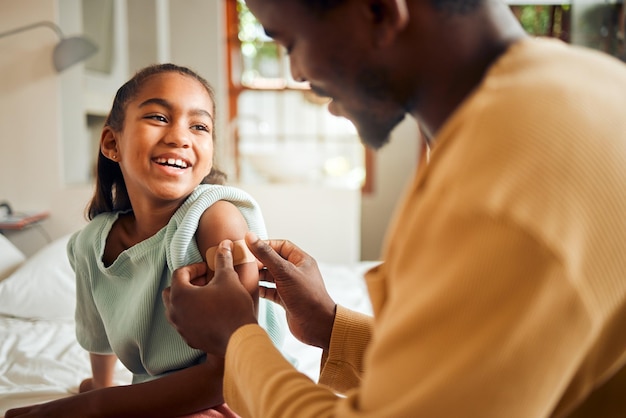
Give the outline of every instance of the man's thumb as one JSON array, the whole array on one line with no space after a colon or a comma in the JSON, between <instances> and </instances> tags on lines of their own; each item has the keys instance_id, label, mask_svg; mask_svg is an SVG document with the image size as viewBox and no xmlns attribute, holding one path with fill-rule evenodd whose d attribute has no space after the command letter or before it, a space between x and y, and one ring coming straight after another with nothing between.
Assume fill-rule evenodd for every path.
<instances>
[{"instance_id":1,"label":"man's thumb","mask_svg":"<svg viewBox=\"0 0 626 418\"><path fill-rule=\"evenodd\" d=\"M231 240L223 240L219 245L215 255L215 264L217 269L233 269L233 244Z\"/></svg>"}]
</instances>

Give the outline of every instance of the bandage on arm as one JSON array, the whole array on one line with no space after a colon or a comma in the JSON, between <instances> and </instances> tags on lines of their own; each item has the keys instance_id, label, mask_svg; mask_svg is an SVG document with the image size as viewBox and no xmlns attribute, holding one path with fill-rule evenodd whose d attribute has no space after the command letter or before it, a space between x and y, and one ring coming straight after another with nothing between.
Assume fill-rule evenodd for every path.
<instances>
[{"instance_id":1,"label":"bandage on arm","mask_svg":"<svg viewBox=\"0 0 626 418\"><path fill-rule=\"evenodd\" d=\"M244 239L241 240L233 241L233 247L232 251L233 257L233 264L234 266L250 262L256 261L256 259L247 246ZM215 254L217 250L218 246L214 246L209 248L206 252L206 259L209 269L215 272Z\"/></svg>"}]
</instances>

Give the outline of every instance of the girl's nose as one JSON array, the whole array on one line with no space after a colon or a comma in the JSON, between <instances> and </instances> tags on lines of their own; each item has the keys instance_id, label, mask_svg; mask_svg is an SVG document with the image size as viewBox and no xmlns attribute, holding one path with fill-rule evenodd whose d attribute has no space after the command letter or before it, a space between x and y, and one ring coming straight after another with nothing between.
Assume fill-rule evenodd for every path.
<instances>
[{"instance_id":1,"label":"girl's nose","mask_svg":"<svg viewBox=\"0 0 626 418\"><path fill-rule=\"evenodd\" d=\"M182 126L173 125L168 131L164 139L167 144L172 146L184 148L188 148L190 145L190 134L187 128Z\"/></svg>"}]
</instances>

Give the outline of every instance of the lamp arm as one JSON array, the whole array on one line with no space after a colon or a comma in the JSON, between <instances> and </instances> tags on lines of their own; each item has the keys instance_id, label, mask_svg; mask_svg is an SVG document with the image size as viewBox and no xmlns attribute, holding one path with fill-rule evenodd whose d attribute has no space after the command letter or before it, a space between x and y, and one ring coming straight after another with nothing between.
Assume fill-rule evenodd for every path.
<instances>
[{"instance_id":1,"label":"lamp arm","mask_svg":"<svg viewBox=\"0 0 626 418\"><path fill-rule=\"evenodd\" d=\"M31 24L27 25L4 32L0 33L0 38L1 38L22 32L42 26L48 27L49 28L56 32L60 39L65 38L59 26L54 23L50 21L41 21Z\"/></svg>"}]
</instances>

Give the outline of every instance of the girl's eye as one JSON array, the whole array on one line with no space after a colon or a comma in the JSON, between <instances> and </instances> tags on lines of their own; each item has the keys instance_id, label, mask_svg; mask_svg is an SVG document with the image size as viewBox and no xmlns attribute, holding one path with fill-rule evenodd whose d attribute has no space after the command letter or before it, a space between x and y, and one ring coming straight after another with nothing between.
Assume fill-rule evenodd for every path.
<instances>
[{"instance_id":1,"label":"girl's eye","mask_svg":"<svg viewBox=\"0 0 626 418\"><path fill-rule=\"evenodd\" d=\"M144 118L149 119L150 119L165 123L167 122L167 119L163 116L158 114L154 114L152 115L148 115Z\"/></svg>"},{"instance_id":2,"label":"girl's eye","mask_svg":"<svg viewBox=\"0 0 626 418\"><path fill-rule=\"evenodd\" d=\"M196 124L191 126L191 129L196 130L205 131L209 133L210 133L210 130L208 126L203 124Z\"/></svg>"}]
</instances>

